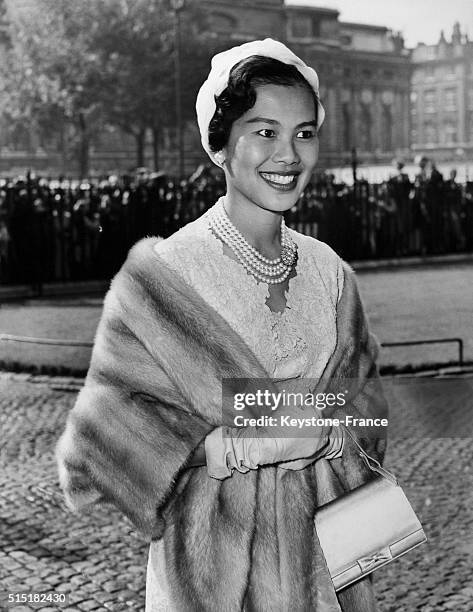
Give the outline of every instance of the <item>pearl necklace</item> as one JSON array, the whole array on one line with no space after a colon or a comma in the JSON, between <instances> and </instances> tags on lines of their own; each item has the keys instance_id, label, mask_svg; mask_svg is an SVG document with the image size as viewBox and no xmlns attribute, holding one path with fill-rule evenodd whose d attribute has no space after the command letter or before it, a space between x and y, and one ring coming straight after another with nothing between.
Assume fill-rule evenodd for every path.
<instances>
[{"instance_id":1,"label":"pearl necklace","mask_svg":"<svg viewBox=\"0 0 473 612\"><path fill-rule=\"evenodd\" d=\"M281 256L272 260L265 257L247 241L230 220L224 207L223 198L216 205L214 212L209 221L210 228L217 237L231 248L239 261L247 271L259 281L270 284L279 284L286 280L297 260L297 246L290 236L283 217L281 221Z\"/></svg>"}]
</instances>

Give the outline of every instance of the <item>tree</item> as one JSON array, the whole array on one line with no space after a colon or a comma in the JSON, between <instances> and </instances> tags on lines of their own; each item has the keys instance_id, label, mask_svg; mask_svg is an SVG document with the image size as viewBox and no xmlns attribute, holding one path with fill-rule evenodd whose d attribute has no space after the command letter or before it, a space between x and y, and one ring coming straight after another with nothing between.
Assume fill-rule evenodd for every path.
<instances>
[{"instance_id":1,"label":"tree","mask_svg":"<svg viewBox=\"0 0 473 612\"><path fill-rule=\"evenodd\" d=\"M144 136L147 128L152 130L155 162L157 167L159 137L163 127L175 124L175 81L174 58L175 48L174 15L167 0L102 0L100 27L95 28L98 40L94 44L100 57L102 84L102 94L106 116L110 123L135 136L137 148L137 165L143 165ZM196 93L207 68L210 55L205 16L195 0L188 0L182 21L182 37L185 42L182 51L182 97L184 117L194 117L194 104Z\"/></svg>"},{"instance_id":2,"label":"tree","mask_svg":"<svg viewBox=\"0 0 473 612\"><path fill-rule=\"evenodd\" d=\"M28 55L23 52L21 46L12 44L11 39L2 50L3 60L0 66L0 114L3 120L6 135L22 129L30 132L32 126L39 131L43 130L48 131L56 130L57 125L57 111L46 104L44 97L49 86L45 81L44 75L38 75L34 78L34 69Z\"/></svg>"},{"instance_id":3,"label":"tree","mask_svg":"<svg viewBox=\"0 0 473 612\"><path fill-rule=\"evenodd\" d=\"M24 87L17 92L22 101L21 107L28 107L30 112L41 124L41 119L54 117L57 131L64 136L68 126L72 128L73 143L77 148L80 175L86 176L88 172L90 138L99 121L101 108L97 90L100 69L90 43L90 34L94 16L93 7L96 3L92 0L83 0L79 3L69 0L7 0L7 13L10 24L11 38L10 57L19 70L18 76L10 75L9 83L21 78L28 83L27 92Z\"/></svg>"},{"instance_id":4,"label":"tree","mask_svg":"<svg viewBox=\"0 0 473 612\"><path fill-rule=\"evenodd\" d=\"M175 124L175 94L173 13L167 0L60 0L6 0L8 18L11 25L11 41L5 90L5 112L18 120L28 120L59 133L65 150L69 131L77 148L80 175L86 176L88 171L90 139L105 121L133 135L136 141L138 165L143 165L143 153L146 130L150 128L154 136L155 158L159 157L157 145L162 127ZM205 29L205 17L196 0L188 0L182 19L182 37L185 42L182 51L183 117L193 117L195 95L208 67L210 52Z\"/></svg>"},{"instance_id":5,"label":"tree","mask_svg":"<svg viewBox=\"0 0 473 612\"><path fill-rule=\"evenodd\" d=\"M169 86L169 52L167 36L168 16L165 10L159 16L158 9L161 2L134 0L103 0L94 32L94 46L97 50L101 69L101 96L107 121L133 136L136 141L137 165L143 165L144 157L144 144L146 129L152 125L158 101L167 99ZM169 108L164 104L163 109Z\"/></svg>"}]
</instances>

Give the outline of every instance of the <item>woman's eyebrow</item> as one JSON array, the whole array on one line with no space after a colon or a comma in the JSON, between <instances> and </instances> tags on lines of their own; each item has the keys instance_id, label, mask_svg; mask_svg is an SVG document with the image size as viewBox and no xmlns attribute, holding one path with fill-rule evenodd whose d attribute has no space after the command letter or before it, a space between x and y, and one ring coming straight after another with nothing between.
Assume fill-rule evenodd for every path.
<instances>
[{"instance_id":1,"label":"woman's eyebrow","mask_svg":"<svg viewBox=\"0 0 473 612\"><path fill-rule=\"evenodd\" d=\"M251 119L246 120L246 124L259 123L264 122L273 125L280 125L280 123L276 120L268 118L258 116ZM307 121L300 123L295 126L295 130L304 126L310 126L317 127L317 120L310 120L312 121Z\"/></svg>"},{"instance_id":2,"label":"woman's eyebrow","mask_svg":"<svg viewBox=\"0 0 473 612\"><path fill-rule=\"evenodd\" d=\"M269 124L278 125L280 123L276 120L258 116L253 118L246 121L246 123L255 123L264 122Z\"/></svg>"},{"instance_id":3,"label":"woman's eyebrow","mask_svg":"<svg viewBox=\"0 0 473 612\"><path fill-rule=\"evenodd\" d=\"M296 128L300 128L304 126L310 126L317 127L317 121L315 120L310 120L312 121L303 122L297 125Z\"/></svg>"}]
</instances>

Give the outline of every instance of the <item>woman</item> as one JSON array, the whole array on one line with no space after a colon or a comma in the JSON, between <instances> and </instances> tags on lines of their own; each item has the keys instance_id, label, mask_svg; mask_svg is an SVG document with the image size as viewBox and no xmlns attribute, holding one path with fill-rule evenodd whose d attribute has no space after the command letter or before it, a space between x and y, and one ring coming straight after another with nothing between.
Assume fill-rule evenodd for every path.
<instances>
[{"instance_id":1,"label":"woman","mask_svg":"<svg viewBox=\"0 0 473 612\"><path fill-rule=\"evenodd\" d=\"M326 408L324 416L362 415L385 416L386 406L380 394L375 365L376 343L368 332L353 273L327 245L286 228L281 215L295 205L314 171L318 152L317 132L325 113L319 101L317 74L280 43L268 39L242 45L214 57L211 73L198 94L197 113L204 148L225 173L228 193L206 213L165 241L149 238L136 244L107 294L88 375L58 446L60 478L70 507L77 509L99 502L112 502L151 538L147 583L147 611L272 611L367 612L376 609L369 579L335 594L312 520L317 507L370 478L351 442L329 426L304 431L297 438L280 427L235 427L234 411L222 409L222 382L227 379L226 393L256 391L261 378L269 391L344 392L350 406ZM321 414L314 408L282 403L277 415L308 416ZM385 441L368 436L363 442L369 453L382 460ZM252 415L259 416L258 408L247 408Z\"/></svg>"}]
</instances>

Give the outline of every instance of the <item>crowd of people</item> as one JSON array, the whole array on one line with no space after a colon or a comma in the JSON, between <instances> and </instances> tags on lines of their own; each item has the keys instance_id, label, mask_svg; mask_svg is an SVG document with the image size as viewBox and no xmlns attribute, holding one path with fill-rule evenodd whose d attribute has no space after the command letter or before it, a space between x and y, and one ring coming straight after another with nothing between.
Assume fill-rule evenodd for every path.
<instances>
[{"instance_id":1,"label":"crowd of people","mask_svg":"<svg viewBox=\"0 0 473 612\"><path fill-rule=\"evenodd\" d=\"M160 172L151 173L145 168L138 169L134 176L112 176L86 181L75 181L62 178L55 180L30 175L0 181L0 284L30 283L38 285L50 281L69 281L111 277L119 268L132 244L146 235L168 236L209 208L224 191L223 179L219 170L203 164L188 179L178 182ZM473 251L473 183L458 184L454 169L446 179L429 159L422 158L414 181L403 171L404 165L399 160L396 172L390 179L380 184L370 184L361 178L353 185L336 183L332 174L317 175L309 185L298 205L287 214L287 225L325 241L348 260Z\"/></svg>"},{"instance_id":2,"label":"crowd of people","mask_svg":"<svg viewBox=\"0 0 473 612\"><path fill-rule=\"evenodd\" d=\"M473 250L473 183L459 184L456 179L456 170L451 170L449 178L444 178L431 161L423 157L419 163L419 171L412 182L404 170L404 164L401 160L396 163L396 172L390 179L378 184L371 184L361 178L352 186L335 183L333 175L325 175L306 190L304 203L296 213L299 229L328 243L347 259L379 258L463 252Z\"/></svg>"},{"instance_id":3,"label":"crowd of people","mask_svg":"<svg viewBox=\"0 0 473 612\"><path fill-rule=\"evenodd\" d=\"M111 277L119 268L132 244L146 235L154 234L167 237L193 218L209 204L219 188L218 180L183 181L179 184L160 173L149 173L142 168L134 177L112 175L101 180L74 181L63 178L56 180L30 176L0 182L0 282L33 284L56 280L69 281Z\"/></svg>"}]
</instances>

